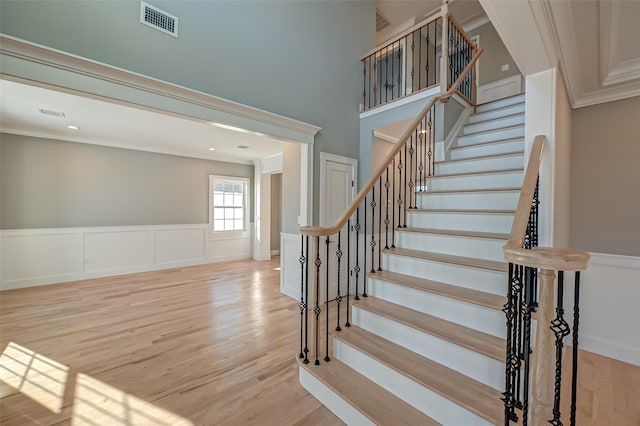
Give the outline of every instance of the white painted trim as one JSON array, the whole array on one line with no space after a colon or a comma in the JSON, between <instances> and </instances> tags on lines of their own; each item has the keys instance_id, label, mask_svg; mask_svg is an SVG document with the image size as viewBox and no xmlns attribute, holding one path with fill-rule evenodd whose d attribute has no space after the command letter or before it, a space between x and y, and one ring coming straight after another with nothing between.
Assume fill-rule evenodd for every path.
<instances>
[{"instance_id":1,"label":"white painted trim","mask_svg":"<svg viewBox=\"0 0 640 426\"><path fill-rule=\"evenodd\" d=\"M456 122L449 133L446 137L444 141L443 146L441 150L443 157L448 151L453 143L461 133L468 118L471 114L473 109L468 103L464 102L462 103L465 107L458 118Z\"/></svg>"},{"instance_id":2,"label":"white painted trim","mask_svg":"<svg viewBox=\"0 0 640 426\"><path fill-rule=\"evenodd\" d=\"M389 102L385 104L360 113L360 120L389 110L414 102L423 99L432 97L441 93L441 87L438 85L417 93Z\"/></svg>"},{"instance_id":3,"label":"white painted trim","mask_svg":"<svg viewBox=\"0 0 640 426\"><path fill-rule=\"evenodd\" d=\"M145 107L162 110L161 106L168 107L171 112L199 118L211 119L216 122L231 125L266 134L279 139L304 143L312 143L315 135L321 128L317 126L245 105L181 86L156 79L126 70L6 35L0 35L1 74L3 78L18 81L30 80L29 84L40 84L71 93L81 93L85 96L96 97L112 102L136 103L136 107ZM132 93L126 94L123 89L145 95L145 101L142 105L131 98ZM177 111L167 105L168 98L186 106L185 111ZM194 112L203 109L208 112L206 118Z\"/></svg>"},{"instance_id":4,"label":"white painted trim","mask_svg":"<svg viewBox=\"0 0 640 426\"><path fill-rule=\"evenodd\" d=\"M484 15L479 18L474 20L463 26L464 31L467 33L476 29L486 24L491 22L488 16Z\"/></svg>"},{"instance_id":5,"label":"white painted trim","mask_svg":"<svg viewBox=\"0 0 640 426\"><path fill-rule=\"evenodd\" d=\"M279 256L280 254L280 250L278 249L274 250L271 250L271 256Z\"/></svg>"},{"instance_id":6,"label":"white painted trim","mask_svg":"<svg viewBox=\"0 0 640 426\"><path fill-rule=\"evenodd\" d=\"M281 241L280 249L281 253L280 260L280 292L297 300L300 298L300 265L298 260L300 255L300 234L281 233Z\"/></svg>"},{"instance_id":7,"label":"white painted trim","mask_svg":"<svg viewBox=\"0 0 640 426\"><path fill-rule=\"evenodd\" d=\"M358 187L357 177L358 169L358 160L356 159L324 152L320 152L320 198L319 202L320 206L320 210L319 214L321 226L329 226L330 224L326 223L326 215L324 209L322 208L326 203L329 195L327 191L330 189L325 187L326 171L326 163L330 161L343 164L350 166L352 170L353 182L351 186L351 194L349 202L355 198L356 190Z\"/></svg>"},{"instance_id":8,"label":"white painted trim","mask_svg":"<svg viewBox=\"0 0 640 426\"><path fill-rule=\"evenodd\" d=\"M477 99L477 103L481 104L515 95L522 93L522 74L517 74L512 76L493 82L478 86Z\"/></svg>"},{"instance_id":9,"label":"white painted trim","mask_svg":"<svg viewBox=\"0 0 640 426\"><path fill-rule=\"evenodd\" d=\"M301 144L300 161L301 170L300 181L300 215L298 219L298 226L310 226L313 222L313 145L307 144Z\"/></svg>"},{"instance_id":10,"label":"white painted trim","mask_svg":"<svg viewBox=\"0 0 640 426\"><path fill-rule=\"evenodd\" d=\"M165 269L234 260L251 258L251 237L211 240L207 238L208 224L200 224L118 226L0 230L0 244L2 248L0 255L0 289L4 290L86 279Z\"/></svg>"},{"instance_id":11,"label":"white painted trim","mask_svg":"<svg viewBox=\"0 0 640 426\"><path fill-rule=\"evenodd\" d=\"M220 239L225 240L233 238L247 238L250 233L249 222L250 202L249 204L250 182L249 178L218 175L209 175L208 196L208 210L209 226L208 239ZM213 190L212 186L215 180L228 181L235 181L242 182L244 186L243 194L244 198L243 214L244 220L244 231L213 231Z\"/></svg>"}]
</instances>

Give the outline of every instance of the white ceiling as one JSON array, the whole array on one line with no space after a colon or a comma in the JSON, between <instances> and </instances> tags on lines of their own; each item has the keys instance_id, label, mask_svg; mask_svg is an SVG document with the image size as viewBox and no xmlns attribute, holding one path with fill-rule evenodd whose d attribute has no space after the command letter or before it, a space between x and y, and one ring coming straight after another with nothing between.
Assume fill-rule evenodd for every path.
<instances>
[{"instance_id":1,"label":"white ceiling","mask_svg":"<svg viewBox=\"0 0 640 426\"><path fill-rule=\"evenodd\" d=\"M0 80L0 131L5 132L147 151L206 159L244 163L282 153L282 142L264 135L245 131L216 127L218 124L99 100L6 80ZM63 112L66 116L62 118L42 114L40 109ZM79 126L80 130L67 129L67 125ZM239 145L249 146L240 150Z\"/></svg>"},{"instance_id":2,"label":"white ceiling","mask_svg":"<svg viewBox=\"0 0 640 426\"><path fill-rule=\"evenodd\" d=\"M415 23L419 23L427 16L440 9L442 2L441 0L377 0L377 8L384 17L389 21L391 28L400 25L410 19L415 17ZM451 0L449 4L450 12L460 24L465 25L477 19L485 18L486 14L477 0Z\"/></svg>"}]
</instances>

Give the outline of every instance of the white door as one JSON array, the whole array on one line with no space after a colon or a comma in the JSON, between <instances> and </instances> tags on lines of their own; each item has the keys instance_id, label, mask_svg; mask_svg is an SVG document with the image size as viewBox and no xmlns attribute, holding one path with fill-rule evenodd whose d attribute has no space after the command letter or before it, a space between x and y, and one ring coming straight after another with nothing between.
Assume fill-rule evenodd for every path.
<instances>
[{"instance_id":1,"label":"white door","mask_svg":"<svg viewBox=\"0 0 640 426\"><path fill-rule=\"evenodd\" d=\"M321 226L332 226L344 212L354 198L356 189L357 160L325 153L321 153L320 158L321 162L320 205L320 220ZM330 236L328 249L329 269L329 299L333 299L337 296L338 284L338 234ZM340 234L340 250L342 254L340 258L340 291L342 295L346 294L348 273L347 268L347 251L348 239L352 238L345 224ZM326 300L325 296L327 286L326 273L327 246L325 237L320 240L320 251L322 262L320 278L322 301ZM351 239L351 257L354 258L355 248ZM354 262L349 262L352 269Z\"/></svg>"}]
</instances>

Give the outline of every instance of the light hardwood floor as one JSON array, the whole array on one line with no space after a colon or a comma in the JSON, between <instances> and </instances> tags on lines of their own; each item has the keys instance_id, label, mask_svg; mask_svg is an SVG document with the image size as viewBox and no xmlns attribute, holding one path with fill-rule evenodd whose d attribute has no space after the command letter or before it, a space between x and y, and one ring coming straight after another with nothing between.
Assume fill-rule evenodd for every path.
<instances>
[{"instance_id":1,"label":"light hardwood floor","mask_svg":"<svg viewBox=\"0 0 640 426\"><path fill-rule=\"evenodd\" d=\"M343 424L299 385L295 355L298 351L299 321L297 302L279 293L278 259L268 262L245 261L208 265L0 292L0 400L0 422L4 425L45 425L62 424L119 425L145 424L154 425L338 425ZM581 351L580 400L577 425L640 426L640 368Z\"/></svg>"}]
</instances>

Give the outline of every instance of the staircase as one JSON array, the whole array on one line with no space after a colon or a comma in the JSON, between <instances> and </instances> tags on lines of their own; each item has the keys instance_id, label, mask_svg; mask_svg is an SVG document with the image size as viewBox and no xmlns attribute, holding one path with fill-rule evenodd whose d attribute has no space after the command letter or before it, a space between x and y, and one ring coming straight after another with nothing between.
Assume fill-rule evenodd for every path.
<instances>
[{"instance_id":1,"label":"staircase","mask_svg":"<svg viewBox=\"0 0 640 426\"><path fill-rule=\"evenodd\" d=\"M446 156L446 160L435 164L435 176L428 179L426 192L418 193L416 208L408 211L406 226L396 230L395 247L382 250L382 271L368 274L368 296L351 303L352 326L333 333L333 355L331 361L318 366L300 363L300 383L346 423L352 425L380 424L385 425L441 425L463 426L504 424L504 407L501 400L505 374L505 317L501 310L506 301L508 278L502 247L507 240L523 179L524 157L524 94L478 106L477 112L469 117L463 131Z\"/></svg>"}]
</instances>

